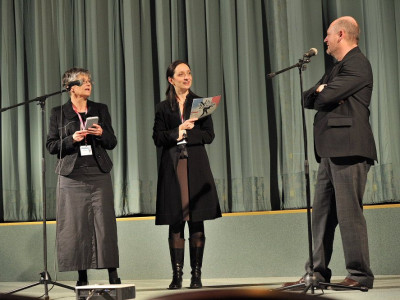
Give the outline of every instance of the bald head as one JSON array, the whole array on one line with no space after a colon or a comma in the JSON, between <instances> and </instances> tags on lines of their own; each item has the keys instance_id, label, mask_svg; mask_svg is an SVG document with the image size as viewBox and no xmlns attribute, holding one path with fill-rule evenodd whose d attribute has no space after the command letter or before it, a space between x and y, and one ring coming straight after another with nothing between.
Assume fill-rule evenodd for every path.
<instances>
[{"instance_id":1,"label":"bald head","mask_svg":"<svg viewBox=\"0 0 400 300\"><path fill-rule=\"evenodd\" d=\"M331 25L334 31L338 32L342 29L346 34L346 38L350 43L354 43L358 45L360 31L359 26L356 20L352 17L348 16L344 16L339 18L334 21L333 21Z\"/></svg>"},{"instance_id":2,"label":"bald head","mask_svg":"<svg viewBox=\"0 0 400 300\"><path fill-rule=\"evenodd\" d=\"M357 22L354 18L349 16L344 16L346 17L341 17L333 21L330 25L327 31L327 35L324 41L327 46L326 53L335 57L339 61L352 49L358 46L359 36L360 31Z\"/></svg>"}]
</instances>

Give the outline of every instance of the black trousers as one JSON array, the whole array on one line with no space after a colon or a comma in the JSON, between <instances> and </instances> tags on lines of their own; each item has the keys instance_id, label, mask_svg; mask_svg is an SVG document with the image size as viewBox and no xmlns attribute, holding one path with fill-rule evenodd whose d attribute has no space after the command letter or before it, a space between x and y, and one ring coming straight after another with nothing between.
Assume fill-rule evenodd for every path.
<instances>
[{"instance_id":1,"label":"black trousers","mask_svg":"<svg viewBox=\"0 0 400 300\"><path fill-rule=\"evenodd\" d=\"M374 277L370 268L369 252L366 221L364 216L362 203L368 172L371 166L370 162L363 158L355 157L350 157L346 158L322 158L319 167L313 205L312 220L312 224L314 248L313 252L314 268L316 278L325 282L329 282L331 277L331 271L328 267L332 254L335 229L339 225L341 234L344 253L345 262L348 273L347 277L357 281L372 289ZM308 262L305 267L308 268Z\"/></svg>"}]
</instances>

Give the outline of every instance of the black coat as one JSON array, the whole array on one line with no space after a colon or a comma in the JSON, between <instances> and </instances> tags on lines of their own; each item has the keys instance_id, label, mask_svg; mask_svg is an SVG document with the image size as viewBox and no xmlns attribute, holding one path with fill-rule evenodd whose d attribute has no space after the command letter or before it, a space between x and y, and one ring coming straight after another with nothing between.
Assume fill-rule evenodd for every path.
<instances>
[{"instance_id":1,"label":"black coat","mask_svg":"<svg viewBox=\"0 0 400 300\"><path fill-rule=\"evenodd\" d=\"M157 105L153 130L153 138L155 145L162 148L161 159L158 174L156 216L156 225L168 224L171 225L182 221L182 204L179 184L176 171L178 161L179 153L176 145L179 132L178 128L181 123L179 108L172 110L168 101L162 101ZM220 207L216 189L207 154L204 145L212 142L214 138L213 122L210 115L195 122L194 128L187 131L188 171L189 199L189 206L190 220L194 222L217 218L221 216ZM193 97L188 96L186 101L184 110L185 120L189 118Z\"/></svg>"},{"instance_id":2,"label":"black coat","mask_svg":"<svg viewBox=\"0 0 400 300\"><path fill-rule=\"evenodd\" d=\"M47 137L46 147L51 154L56 154L59 159L56 169L56 173L60 175L66 176L70 174L74 168L75 162L79 152L80 143L73 143L73 134L80 129L80 121L78 116L73 109L71 99L66 104L53 108L51 112L49 130ZM117 140L112 127L111 120L107 105L87 100L87 117L94 116L99 116L99 124L103 130L102 136L98 137L91 135L86 136L92 140L92 149L94 157L101 171L107 173L111 171L113 165L111 160L106 151L111 150L117 145ZM62 152L60 153L61 143L62 145ZM60 139L61 135L62 143Z\"/></svg>"},{"instance_id":3,"label":"black coat","mask_svg":"<svg viewBox=\"0 0 400 300\"><path fill-rule=\"evenodd\" d=\"M317 161L320 162L320 158L359 156L373 160L377 160L377 156L374 139L369 120L370 111L369 110L373 86L373 78L371 65L367 59L361 52L359 48L357 47L348 52L343 59L339 62L328 72L323 77L316 85L304 93L305 103L305 107L317 110L314 121L314 144ZM320 84L328 84L320 94L315 92ZM343 104L338 103L343 100Z\"/></svg>"}]
</instances>

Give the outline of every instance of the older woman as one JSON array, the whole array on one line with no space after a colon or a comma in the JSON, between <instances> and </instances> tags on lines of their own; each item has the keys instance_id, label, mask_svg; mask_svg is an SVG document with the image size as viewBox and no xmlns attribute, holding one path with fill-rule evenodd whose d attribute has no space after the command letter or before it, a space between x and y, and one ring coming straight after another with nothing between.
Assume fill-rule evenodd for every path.
<instances>
[{"instance_id":1,"label":"older woman","mask_svg":"<svg viewBox=\"0 0 400 300\"><path fill-rule=\"evenodd\" d=\"M92 90L91 75L88 70L80 68L72 68L64 73L62 80L63 86L69 90L70 99L66 104L53 108L51 112L49 130L46 144L48 151L58 157L58 163L56 169L58 175L57 194L57 254L59 271L78 271L79 276L77 286L88 285L87 269L108 269L110 284L121 284L117 271L119 261L113 193L110 172L112 167L112 163L106 151L111 150L116 146L117 140L112 128L110 115L106 105L87 100ZM85 129L86 118L97 116L99 121L90 128Z\"/></svg>"},{"instance_id":2,"label":"older woman","mask_svg":"<svg viewBox=\"0 0 400 300\"><path fill-rule=\"evenodd\" d=\"M202 288L201 271L205 241L204 226L204 220L214 219L220 217L221 213L217 194L206 151L204 145L212 142L214 138L213 123L210 115L200 119L190 119L190 112L193 99L197 97L190 89L193 81L189 64L179 60L174 62L168 67L166 76L169 84L166 93L167 99L157 104L153 132L153 138L155 145L162 148L162 152L158 178L156 213L156 225L169 224L169 243L171 260L173 271L173 279L168 289L178 289L182 287L182 281L184 258L184 233L185 223L188 222L189 229L190 263L192 270L190 288Z\"/></svg>"}]
</instances>

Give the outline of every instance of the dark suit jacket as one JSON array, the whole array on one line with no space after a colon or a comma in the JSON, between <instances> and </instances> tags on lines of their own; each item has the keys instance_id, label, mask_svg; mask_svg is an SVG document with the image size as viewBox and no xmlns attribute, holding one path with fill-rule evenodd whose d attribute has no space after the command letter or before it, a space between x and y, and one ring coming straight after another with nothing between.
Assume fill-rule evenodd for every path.
<instances>
[{"instance_id":1,"label":"dark suit jacket","mask_svg":"<svg viewBox=\"0 0 400 300\"><path fill-rule=\"evenodd\" d=\"M56 154L59 159L56 169L56 173L65 176L70 174L74 168L75 162L79 152L79 143L73 143L73 134L80 129L80 122L78 117L73 109L71 99L66 104L53 108L51 112L49 130L47 137L46 147L51 154ZM111 150L117 145L117 140L112 127L111 120L107 105L86 100L88 108L87 117L94 116L99 116L99 125L103 128L103 133L101 137L97 137L89 134L86 138L91 138L93 143L93 155L101 171L107 173L111 171L113 165L111 160L106 151ZM62 144L62 151L60 151Z\"/></svg>"},{"instance_id":2,"label":"dark suit jacket","mask_svg":"<svg viewBox=\"0 0 400 300\"><path fill-rule=\"evenodd\" d=\"M304 93L305 107L317 110L314 121L314 144L317 161L320 162L320 158L359 156L373 160L377 160L377 156L374 139L369 121L369 117L370 113L369 108L373 86L373 78L371 66L367 58L363 55L358 46L347 53L345 57L341 61L336 63L332 69L326 73L316 85ZM320 94L315 92L320 84L328 84ZM343 100L343 104L338 103Z\"/></svg>"}]
</instances>

